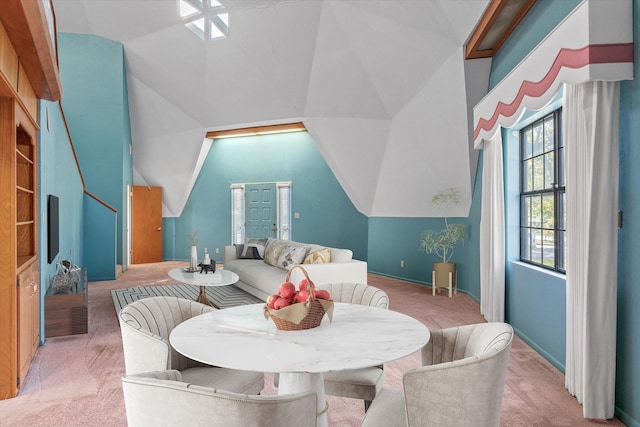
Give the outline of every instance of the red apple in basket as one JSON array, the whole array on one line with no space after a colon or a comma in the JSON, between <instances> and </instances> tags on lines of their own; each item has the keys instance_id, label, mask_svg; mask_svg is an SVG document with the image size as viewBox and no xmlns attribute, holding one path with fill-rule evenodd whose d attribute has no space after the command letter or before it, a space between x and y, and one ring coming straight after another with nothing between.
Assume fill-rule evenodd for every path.
<instances>
[{"instance_id":1,"label":"red apple in basket","mask_svg":"<svg viewBox=\"0 0 640 427\"><path fill-rule=\"evenodd\" d=\"M298 292L297 293L295 298L295 302L301 303L306 302L310 295L310 293L309 291L305 289L306 290L301 290Z\"/></svg>"},{"instance_id":2,"label":"red apple in basket","mask_svg":"<svg viewBox=\"0 0 640 427\"><path fill-rule=\"evenodd\" d=\"M300 281L298 286L300 290L306 290L309 284L309 281L305 278Z\"/></svg>"},{"instance_id":3,"label":"red apple in basket","mask_svg":"<svg viewBox=\"0 0 640 427\"><path fill-rule=\"evenodd\" d=\"M289 282L285 282L281 284L279 288L278 293L281 297L288 299L292 298L294 294L296 291L295 286L293 283Z\"/></svg>"},{"instance_id":4,"label":"red apple in basket","mask_svg":"<svg viewBox=\"0 0 640 427\"><path fill-rule=\"evenodd\" d=\"M315 295L316 298L326 300L330 300L331 298L330 293L326 290L316 290Z\"/></svg>"},{"instance_id":5,"label":"red apple in basket","mask_svg":"<svg viewBox=\"0 0 640 427\"><path fill-rule=\"evenodd\" d=\"M279 295L269 295L266 301L267 306L272 309L276 307L274 305L277 300L281 298Z\"/></svg>"},{"instance_id":6,"label":"red apple in basket","mask_svg":"<svg viewBox=\"0 0 640 427\"><path fill-rule=\"evenodd\" d=\"M291 303L289 299L282 297L280 298L278 298L274 303L274 309L278 310L282 308L290 305Z\"/></svg>"}]
</instances>

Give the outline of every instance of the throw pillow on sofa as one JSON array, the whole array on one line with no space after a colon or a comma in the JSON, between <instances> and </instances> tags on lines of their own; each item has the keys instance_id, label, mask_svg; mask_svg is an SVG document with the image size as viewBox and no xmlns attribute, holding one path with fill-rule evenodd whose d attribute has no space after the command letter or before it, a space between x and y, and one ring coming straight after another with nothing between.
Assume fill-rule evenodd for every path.
<instances>
[{"instance_id":1,"label":"throw pillow on sofa","mask_svg":"<svg viewBox=\"0 0 640 427\"><path fill-rule=\"evenodd\" d=\"M263 259L265 252L265 247L268 239L247 239L239 258L244 259Z\"/></svg>"},{"instance_id":2,"label":"throw pillow on sofa","mask_svg":"<svg viewBox=\"0 0 640 427\"><path fill-rule=\"evenodd\" d=\"M303 260L306 253L306 246L293 244L287 244L278 257L277 266L286 269L291 269L295 265L302 263Z\"/></svg>"},{"instance_id":3,"label":"throw pillow on sofa","mask_svg":"<svg viewBox=\"0 0 640 427\"><path fill-rule=\"evenodd\" d=\"M325 249L318 250L310 253L304 260L303 264L329 263L331 262L331 257L330 259L331 252L330 248L323 248Z\"/></svg>"},{"instance_id":4,"label":"throw pillow on sofa","mask_svg":"<svg viewBox=\"0 0 640 427\"><path fill-rule=\"evenodd\" d=\"M270 238L267 243L264 256L264 262L269 265L278 266L278 260L281 253L284 249L289 243L288 241L274 239Z\"/></svg>"}]
</instances>

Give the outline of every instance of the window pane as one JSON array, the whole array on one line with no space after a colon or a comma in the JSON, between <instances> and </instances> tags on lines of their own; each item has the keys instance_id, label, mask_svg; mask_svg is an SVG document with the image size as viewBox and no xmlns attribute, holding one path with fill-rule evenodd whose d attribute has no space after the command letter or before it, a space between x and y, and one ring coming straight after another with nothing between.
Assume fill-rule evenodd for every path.
<instances>
[{"instance_id":1,"label":"window pane","mask_svg":"<svg viewBox=\"0 0 640 427\"><path fill-rule=\"evenodd\" d=\"M566 270L565 264L566 254L566 232L562 231L558 231L557 236L558 234L558 261L557 268L562 271Z\"/></svg>"},{"instance_id":2,"label":"window pane","mask_svg":"<svg viewBox=\"0 0 640 427\"><path fill-rule=\"evenodd\" d=\"M523 187L523 191L526 192L533 190L533 175L532 171L533 165L533 159L528 159L523 164L523 172L524 176L522 177Z\"/></svg>"},{"instance_id":3,"label":"window pane","mask_svg":"<svg viewBox=\"0 0 640 427\"><path fill-rule=\"evenodd\" d=\"M278 201L279 206L278 219L279 223L278 227L279 231L279 238L283 240L291 240L290 219L291 215L290 200L290 187L287 185L278 184Z\"/></svg>"},{"instance_id":4,"label":"window pane","mask_svg":"<svg viewBox=\"0 0 640 427\"><path fill-rule=\"evenodd\" d=\"M244 241L244 189L241 187L232 187L231 190L232 216L231 226L232 230L232 244L242 244Z\"/></svg>"},{"instance_id":5,"label":"window pane","mask_svg":"<svg viewBox=\"0 0 640 427\"><path fill-rule=\"evenodd\" d=\"M532 190L540 190L544 189L544 166L543 157L539 156L533 159L533 186Z\"/></svg>"},{"instance_id":6,"label":"window pane","mask_svg":"<svg viewBox=\"0 0 640 427\"><path fill-rule=\"evenodd\" d=\"M554 160L555 156L553 151L547 152L544 156L544 189L552 189L555 182L554 175Z\"/></svg>"},{"instance_id":7,"label":"window pane","mask_svg":"<svg viewBox=\"0 0 640 427\"><path fill-rule=\"evenodd\" d=\"M527 127L524 133L523 148L523 157L524 159L528 159L532 157L532 127Z\"/></svg>"},{"instance_id":8,"label":"window pane","mask_svg":"<svg viewBox=\"0 0 640 427\"><path fill-rule=\"evenodd\" d=\"M554 196L552 193L543 195L541 199L542 203L542 228L549 229L553 230L555 222L555 211Z\"/></svg>"},{"instance_id":9,"label":"window pane","mask_svg":"<svg viewBox=\"0 0 640 427\"><path fill-rule=\"evenodd\" d=\"M555 234L553 230L542 230L542 240L541 244L542 256L543 260L542 262L545 266L554 267L555 265L555 253L554 234Z\"/></svg>"},{"instance_id":10,"label":"window pane","mask_svg":"<svg viewBox=\"0 0 640 427\"><path fill-rule=\"evenodd\" d=\"M533 155L536 156L542 154L543 150L543 139L542 128L541 123L533 126Z\"/></svg>"},{"instance_id":11,"label":"window pane","mask_svg":"<svg viewBox=\"0 0 640 427\"><path fill-rule=\"evenodd\" d=\"M537 228L541 227L542 221L542 205L541 198L538 194L531 197L531 209L530 213L531 217L529 221L530 226Z\"/></svg>"},{"instance_id":12,"label":"window pane","mask_svg":"<svg viewBox=\"0 0 640 427\"><path fill-rule=\"evenodd\" d=\"M531 225L530 222L530 211L531 207L530 200L530 196L523 196L521 199L521 226L526 227Z\"/></svg>"},{"instance_id":13,"label":"window pane","mask_svg":"<svg viewBox=\"0 0 640 427\"><path fill-rule=\"evenodd\" d=\"M558 221L557 228L561 230L566 230L566 221L565 198L565 192L559 192L558 195Z\"/></svg>"},{"instance_id":14,"label":"window pane","mask_svg":"<svg viewBox=\"0 0 640 427\"><path fill-rule=\"evenodd\" d=\"M554 118L553 116L548 116L544 121L544 152L554 151L554 139L555 135Z\"/></svg>"},{"instance_id":15,"label":"window pane","mask_svg":"<svg viewBox=\"0 0 640 427\"><path fill-rule=\"evenodd\" d=\"M531 257L530 261L534 262L535 263L542 264L542 246L540 243L542 239L539 230L536 230L534 237L535 240L531 250Z\"/></svg>"}]
</instances>

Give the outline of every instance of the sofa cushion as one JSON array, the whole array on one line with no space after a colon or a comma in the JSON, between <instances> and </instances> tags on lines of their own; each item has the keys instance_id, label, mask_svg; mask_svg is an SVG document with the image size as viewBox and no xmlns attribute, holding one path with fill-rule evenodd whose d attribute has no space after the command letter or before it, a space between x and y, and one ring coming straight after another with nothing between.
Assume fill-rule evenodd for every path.
<instances>
[{"instance_id":1,"label":"sofa cushion","mask_svg":"<svg viewBox=\"0 0 640 427\"><path fill-rule=\"evenodd\" d=\"M331 248L331 253L330 257L332 263L346 263L352 261L353 253L350 249L341 249Z\"/></svg>"},{"instance_id":2,"label":"sofa cushion","mask_svg":"<svg viewBox=\"0 0 640 427\"><path fill-rule=\"evenodd\" d=\"M317 250L309 253L309 255L305 259L303 263L305 264L326 263L331 262L331 248L322 248L324 249Z\"/></svg>"},{"instance_id":3,"label":"sofa cushion","mask_svg":"<svg viewBox=\"0 0 640 427\"><path fill-rule=\"evenodd\" d=\"M287 272L288 271L265 264L262 260L236 259L238 260L231 260L224 264L224 268L234 272L239 275L239 281L258 289L268 294L277 294L279 286L284 282Z\"/></svg>"},{"instance_id":4,"label":"sofa cushion","mask_svg":"<svg viewBox=\"0 0 640 427\"><path fill-rule=\"evenodd\" d=\"M281 268L287 269L291 269L294 265L301 264L304 259L307 250L306 246L292 242L292 243L286 245L278 257L277 266Z\"/></svg>"}]
</instances>

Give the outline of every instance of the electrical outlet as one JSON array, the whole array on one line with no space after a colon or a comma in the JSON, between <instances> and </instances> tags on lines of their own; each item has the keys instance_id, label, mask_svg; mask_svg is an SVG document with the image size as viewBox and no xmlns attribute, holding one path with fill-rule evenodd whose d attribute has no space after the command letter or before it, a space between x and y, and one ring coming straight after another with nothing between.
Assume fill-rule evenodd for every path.
<instances>
[{"instance_id":1,"label":"electrical outlet","mask_svg":"<svg viewBox=\"0 0 640 427\"><path fill-rule=\"evenodd\" d=\"M403 268L405 267L405 263L404 260L401 260L400 263L400 267Z\"/></svg>"},{"instance_id":2,"label":"electrical outlet","mask_svg":"<svg viewBox=\"0 0 640 427\"><path fill-rule=\"evenodd\" d=\"M219 254L219 248L215 248L215 253L218 254Z\"/></svg>"}]
</instances>

